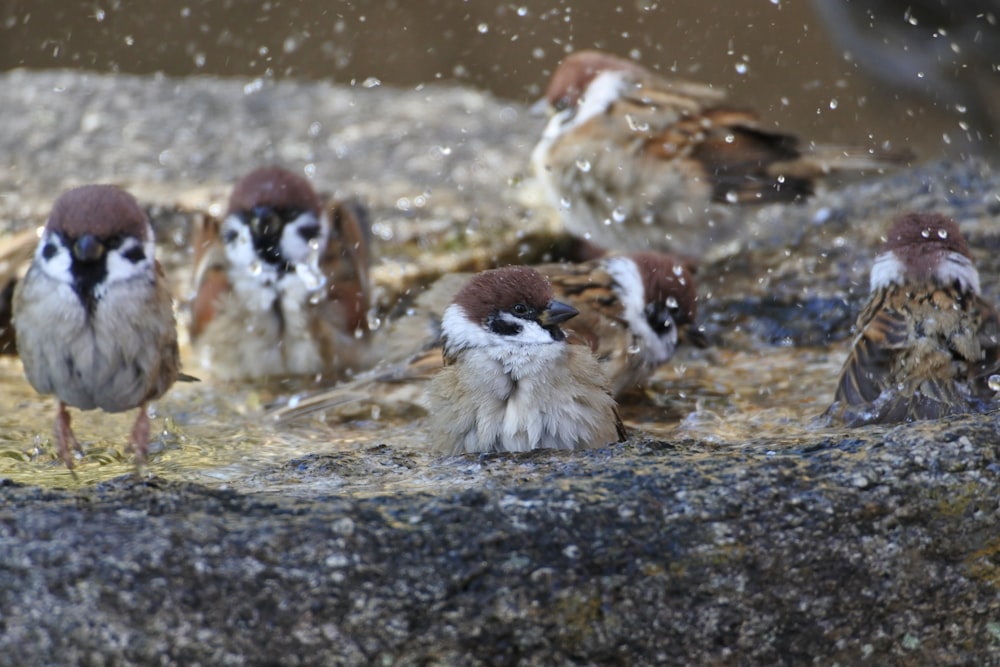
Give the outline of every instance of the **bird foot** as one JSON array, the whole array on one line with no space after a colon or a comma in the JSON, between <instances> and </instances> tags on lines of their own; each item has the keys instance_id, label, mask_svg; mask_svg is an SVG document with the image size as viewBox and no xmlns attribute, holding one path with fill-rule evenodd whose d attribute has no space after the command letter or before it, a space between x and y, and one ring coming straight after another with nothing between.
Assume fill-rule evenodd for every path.
<instances>
[{"instance_id":1,"label":"bird foot","mask_svg":"<svg viewBox=\"0 0 1000 667\"><path fill-rule=\"evenodd\" d=\"M139 409L139 413L132 429L129 443L128 450L134 453L136 465L140 467L145 465L147 460L150 431L150 422L145 402Z\"/></svg>"},{"instance_id":2,"label":"bird foot","mask_svg":"<svg viewBox=\"0 0 1000 667\"><path fill-rule=\"evenodd\" d=\"M83 451L71 428L71 417L64 403L60 402L55 424L54 436L60 460L72 471L74 467L74 450L82 455Z\"/></svg>"}]
</instances>

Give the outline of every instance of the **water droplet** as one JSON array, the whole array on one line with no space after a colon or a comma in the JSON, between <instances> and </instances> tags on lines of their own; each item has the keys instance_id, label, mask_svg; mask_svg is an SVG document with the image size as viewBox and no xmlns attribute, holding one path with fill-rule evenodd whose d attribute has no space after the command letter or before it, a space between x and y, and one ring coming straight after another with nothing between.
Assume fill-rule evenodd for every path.
<instances>
[{"instance_id":1,"label":"water droplet","mask_svg":"<svg viewBox=\"0 0 1000 667\"><path fill-rule=\"evenodd\" d=\"M993 374L988 379L988 385L991 390L995 392L1000 392L1000 375Z\"/></svg>"},{"instance_id":2,"label":"water droplet","mask_svg":"<svg viewBox=\"0 0 1000 667\"><path fill-rule=\"evenodd\" d=\"M585 173L591 171L591 164L589 160L583 159L579 159L576 161L576 165L579 170Z\"/></svg>"},{"instance_id":3,"label":"water droplet","mask_svg":"<svg viewBox=\"0 0 1000 667\"><path fill-rule=\"evenodd\" d=\"M747 63L743 62L737 62L734 66L735 70L738 74L743 75L747 73L748 67Z\"/></svg>"},{"instance_id":4,"label":"water droplet","mask_svg":"<svg viewBox=\"0 0 1000 667\"><path fill-rule=\"evenodd\" d=\"M931 237L930 236L930 230L928 229L923 229L921 232L921 236L926 239Z\"/></svg>"},{"instance_id":5,"label":"water droplet","mask_svg":"<svg viewBox=\"0 0 1000 667\"><path fill-rule=\"evenodd\" d=\"M98 8L95 12L94 17L97 22L103 22L106 17L106 13L105 10Z\"/></svg>"},{"instance_id":6,"label":"water droplet","mask_svg":"<svg viewBox=\"0 0 1000 667\"><path fill-rule=\"evenodd\" d=\"M948 235L948 234L947 230L943 229L938 229L937 234L940 239L947 239Z\"/></svg>"},{"instance_id":7,"label":"water droplet","mask_svg":"<svg viewBox=\"0 0 1000 667\"><path fill-rule=\"evenodd\" d=\"M641 218L641 222L645 225L652 225L655 221L655 216L653 211L647 210L642 213Z\"/></svg>"},{"instance_id":8,"label":"water droplet","mask_svg":"<svg viewBox=\"0 0 1000 667\"><path fill-rule=\"evenodd\" d=\"M361 83L362 87L368 89L375 88L381 85L382 82L378 78L374 77L368 77Z\"/></svg>"},{"instance_id":9,"label":"water droplet","mask_svg":"<svg viewBox=\"0 0 1000 667\"><path fill-rule=\"evenodd\" d=\"M668 296L665 301L666 306L669 308L674 309L679 307L679 304L676 298L672 296Z\"/></svg>"},{"instance_id":10,"label":"water droplet","mask_svg":"<svg viewBox=\"0 0 1000 667\"><path fill-rule=\"evenodd\" d=\"M639 345L631 345L627 347L627 354L631 355L635 355L640 353L642 349Z\"/></svg>"},{"instance_id":11,"label":"water droplet","mask_svg":"<svg viewBox=\"0 0 1000 667\"><path fill-rule=\"evenodd\" d=\"M679 276L683 275L684 269L682 265L678 264L673 264L672 271L675 276Z\"/></svg>"},{"instance_id":12,"label":"water droplet","mask_svg":"<svg viewBox=\"0 0 1000 667\"><path fill-rule=\"evenodd\" d=\"M649 123L640 121L630 114L626 114L626 120L631 131L636 132L648 132L650 128Z\"/></svg>"},{"instance_id":13,"label":"water droplet","mask_svg":"<svg viewBox=\"0 0 1000 667\"><path fill-rule=\"evenodd\" d=\"M255 260L249 264L248 268L249 272L252 276L260 276L263 270L262 262Z\"/></svg>"},{"instance_id":14,"label":"water droplet","mask_svg":"<svg viewBox=\"0 0 1000 667\"><path fill-rule=\"evenodd\" d=\"M614 208L611 215L614 222L619 224L624 222L627 216L625 209L621 206L619 206Z\"/></svg>"},{"instance_id":15,"label":"water droplet","mask_svg":"<svg viewBox=\"0 0 1000 667\"><path fill-rule=\"evenodd\" d=\"M738 203L738 194L734 191L728 191L725 196L726 201L733 204Z\"/></svg>"},{"instance_id":16,"label":"water droplet","mask_svg":"<svg viewBox=\"0 0 1000 667\"><path fill-rule=\"evenodd\" d=\"M483 34L487 33L489 29L488 24L484 22L477 25L477 31L482 34Z\"/></svg>"},{"instance_id":17,"label":"water droplet","mask_svg":"<svg viewBox=\"0 0 1000 667\"><path fill-rule=\"evenodd\" d=\"M571 209L571 200L567 197L562 197L560 200L560 208L565 209Z\"/></svg>"},{"instance_id":18,"label":"water droplet","mask_svg":"<svg viewBox=\"0 0 1000 667\"><path fill-rule=\"evenodd\" d=\"M306 289L312 292L318 290L325 285L326 279L322 272L315 266L304 263L300 263L295 265L295 272L302 282ZM312 297L309 301L313 302Z\"/></svg>"},{"instance_id":19,"label":"water droplet","mask_svg":"<svg viewBox=\"0 0 1000 667\"><path fill-rule=\"evenodd\" d=\"M527 7L523 6L517 8L516 12L518 16L523 17L527 15L528 13Z\"/></svg>"},{"instance_id":20,"label":"water droplet","mask_svg":"<svg viewBox=\"0 0 1000 667\"><path fill-rule=\"evenodd\" d=\"M831 110L835 110L838 108L839 104L838 100L836 98L832 98L829 103L829 107Z\"/></svg>"}]
</instances>

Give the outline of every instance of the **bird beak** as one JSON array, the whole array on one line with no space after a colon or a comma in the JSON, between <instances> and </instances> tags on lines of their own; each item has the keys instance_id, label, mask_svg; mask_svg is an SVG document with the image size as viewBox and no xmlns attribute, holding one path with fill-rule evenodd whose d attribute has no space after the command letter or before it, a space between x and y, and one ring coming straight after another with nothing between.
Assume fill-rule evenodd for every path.
<instances>
[{"instance_id":1,"label":"bird beak","mask_svg":"<svg viewBox=\"0 0 1000 667\"><path fill-rule=\"evenodd\" d=\"M548 304L545 310L541 312L539 320L543 327L547 327L559 324L574 317L579 314L578 310L567 304L552 299Z\"/></svg>"},{"instance_id":2,"label":"bird beak","mask_svg":"<svg viewBox=\"0 0 1000 667\"><path fill-rule=\"evenodd\" d=\"M550 107L547 97L542 97L530 106L528 111L530 116L545 116L549 115Z\"/></svg>"},{"instance_id":3,"label":"bird beak","mask_svg":"<svg viewBox=\"0 0 1000 667\"><path fill-rule=\"evenodd\" d=\"M93 262L101 259L104 255L106 250L104 244L91 234L85 234L74 242L72 251L75 259L82 262Z\"/></svg>"}]
</instances>

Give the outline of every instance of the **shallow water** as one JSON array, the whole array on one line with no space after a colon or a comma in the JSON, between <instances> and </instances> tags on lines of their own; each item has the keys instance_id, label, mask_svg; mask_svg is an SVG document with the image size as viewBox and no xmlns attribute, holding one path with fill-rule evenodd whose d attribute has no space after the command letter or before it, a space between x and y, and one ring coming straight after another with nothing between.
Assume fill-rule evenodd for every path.
<instances>
[{"instance_id":1,"label":"shallow water","mask_svg":"<svg viewBox=\"0 0 1000 667\"><path fill-rule=\"evenodd\" d=\"M233 485L253 491L288 491L296 485L295 461L312 466L309 454L333 457L320 489L315 475L303 476L311 492L326 491L360 496L392 490L413 492L470 486L482 475L473 456L445 460L430 453L418 408L408 412L395 409L374 416L369 405L361 408L359 418L347 421L316 415L281 424L268 417L267 404L281 397L268 391L203 381L198 383L179 383L152 408L154 436L145 474L212 485ZM655 375L644 397L621 406L631 437L686 443L693 441L716 452L747 447L792 448L815 439L823 431L811 421L827 407L842 357L839 351L811 348L772 347L749 351L719 350L683 351ZM52 440L55 400L37 395L24 378L19 360L4 357L0 362L0 458L0 476L20 483L67 488L89 485L136 471L125 447L135 412L116 415L72 410L74 428L85 452L76 462L75 477L58 461ZM530 457L520 463L531 468L538 459ZM269 472L286 463L280 475Z\"/></svg>"}]
</instances>

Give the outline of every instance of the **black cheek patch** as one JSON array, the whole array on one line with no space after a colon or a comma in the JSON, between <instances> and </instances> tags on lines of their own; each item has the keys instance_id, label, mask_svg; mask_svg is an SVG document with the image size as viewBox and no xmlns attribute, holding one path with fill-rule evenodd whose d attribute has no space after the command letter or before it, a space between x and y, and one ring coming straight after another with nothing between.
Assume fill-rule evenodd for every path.
<instances>
[{"instance_id":1,"label":"black cheek patch","mask_svg":"<svg viewBox=\"0 0 1000 667\"><path fill-rule=\"evenodd\" d=\"M501 318L496 315L490 315L487 319L486 323L487 327L490 331L499 335L510 336L514 336L520 333L522 328L519 324L510 322Z\"/></svg>"},{"instance_id":2,"label":"black cheek patch","mask_svg":"<svg viewBox=\"0 0 1000 667\"><path fill-rule=\"evenodd\" d=\"M145 259L145 253L142 246L134 246L122 254L123 257L135 264Z\"/></svg>"}]
</instances>

